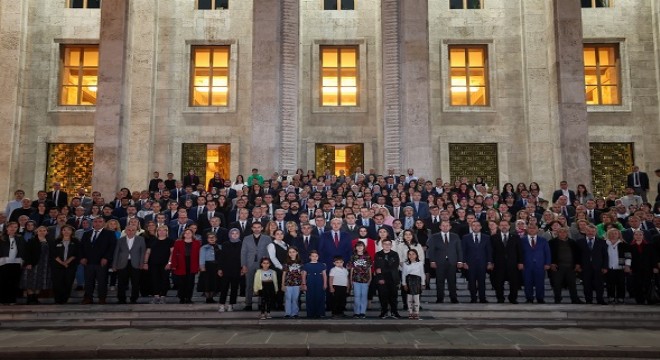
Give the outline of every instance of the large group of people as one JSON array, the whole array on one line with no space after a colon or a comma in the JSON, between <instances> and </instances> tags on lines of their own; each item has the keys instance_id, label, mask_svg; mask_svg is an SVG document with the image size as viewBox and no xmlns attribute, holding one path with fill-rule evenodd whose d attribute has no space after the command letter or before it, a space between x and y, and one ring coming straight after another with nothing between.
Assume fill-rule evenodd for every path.
<instances>
[{"instance_id":1,"label":"large group of people","mask_svg":"<svg viewBox=\"0 0 660 360\"><path fill-rule=\"evenodd\" d=\"M546 197L537 183L505 184L500 188L478 177L472 181L464 177L452 182L418 177L411 168L402 176L389 169L384 176L357 168L352 174L297 170L293 175L285 171L264 177L256 168L248 178L223 179L218 173L204 185L192 170L179 181L169 172L164 180L156 171L145 190L119 189L111 200L99 192L78 188L75 194L66 194L56 182L51 191L39 191L34 200L18 189L0 217L0 304L38 303L47 291L57 304L67 304L74 289L84 292L82 304L106 304L109 289L116 290L116 303L135 303L147 296L153 304L165 304L169 290L175 289L180 304L191 303L196 290L210 303L219 303L218 312L235 311L239 296L245 298L244 310L252 310L254 297L259 297L260 318L269 318L271 310L284 310L285 317L298 318L303 293L308 317L344 316L347 296L353 292L353 317L364 319L369 302L377 294L382 318L400 317L399 308L407 309L409 319L419 319L420 296L434 280L436 303L458 303L457 276L466 277L471 303L489 303L485 290L490 286L496 291L492 301L518 303L521 288L527 303L545 303L545 278L549 276L555 303L561 303L566 290L571 303L623 304L627 299L638 304L652 303L660 264L660 201L652 204L647 201L648 176L635 167L629 176L625 195L612 192L603 198L593 196L582 183L572 191L565 180ZM577 283L582 282L583 294L577 293Z\"/></svg>"}]
</instances>

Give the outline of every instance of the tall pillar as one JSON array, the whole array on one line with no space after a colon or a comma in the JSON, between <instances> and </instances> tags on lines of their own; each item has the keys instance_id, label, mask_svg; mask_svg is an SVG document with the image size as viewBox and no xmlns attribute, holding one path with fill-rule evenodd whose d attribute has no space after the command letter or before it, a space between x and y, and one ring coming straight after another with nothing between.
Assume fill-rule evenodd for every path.
<instances>
[{"instance_id":1,"label":"tall pillar","mask_svg":"<svg viewBox=\"0 0 660 360\"><path fill-rule=\"evenodd\" d=\"M401 95L402 103L401 120L401 159L403 167L416 169L414 174L428 178L434 175L432 164L431 128L430 122L429 49L428 0L408 0L399 2L400 12L399 16L400 24Z\"/></svg>"},{"instance_id":2,"label":"tall pillar","mask_svg":"<svg viewBox=\"0 0 660 360\"><path fill-rule=\"evenodd\" d=\"M555 47L557 66L558 90L558 124L560 137L561 169L562 178L567 181L573 187L580 183L585 184L591 189L591 170L588 126L584 87L583 36L580 2L572 0L553 0L554 19Z\"/></svg>"},{"instance_id":3,"label":"tall pillar","mask_svg":"<svg viewBox=\"0 0 660 360\"><path fill-rule=\"evenodd\" d=\"M383 0L381 7L382 59L383 122L384 136L384 167L381 172L385 174L388 168L397 171L402 171L401 166L401 100L400 96L401 88L401 67L399 46L400 42L399 13L399 0Z\"/></svg>"},{"instance_id":4,"label":"tall pillar","mask_svg":"<svg viewBox=\"0 0 660 360\"><path fill-rule=\"evenodd\" d=\"M250 167L258 167L261 174L268 174L279 168L280 160L280 137L274 136L280 132L280 99L281 59L282 41L281 20L282 13L279 0L260 0L253 2L252 82L252 126L250 162L244 170L248 172Z\"/></svg>"},{"instance_id":5,"label":"tall pillar","mask_svg":"<svg viewBox=\"0 0 660 360\"><path fill-rule=\"evenodd\" d=\"M300 47L300 18L299 13L300 9L299 0L282 0L281 57L281 97L280 111L281 121L280 166L277 170L286 169L293 174L298 166L298 140L299 134L298 127L299 121L298 117L299 109L299 73L300 63L299 59Z\"/></svg>"},{"instance_id":6,"label":"tall pillar","mask_svg":"<svg viewBox=\"0 0 660 360\"><path fill-rule=\"evenodd\" d=\"M113 1L102 1L100 34L98 95L95 116L94 155L94 162L92 188L101 192L107 197L111 195L121 187L120 182L122 178L122 129L125 114L123 105L125 97L125 66L127 55L129 0L115 0Z\"/></svg>"},{"instance_id":7,"label":"tall pillar","mask_svg":"<svg viewBox=\"0 0 660 360\"><path fill-rule=\"evenodd\" d=\"M0 204L3 204L0 211L4 211L4 205L8 200L13 199L13 185L17 180L11 175L16 173L16 156L19 144L18 140L20 128L21 106L19 93L21 88L20 83L21 60L23 56L24 43L23 32L27 31L27 9L28 5L26 1L0 1L0 56L3 64L0 73L0 83L2 87L0 94L0 123L4 130L0 132L0 146L5 150L0 153L0 168L4 169L4 175L0 177ZM31 189L25 189L27 196L31 196Z\"/></svg>"}]
</instances>

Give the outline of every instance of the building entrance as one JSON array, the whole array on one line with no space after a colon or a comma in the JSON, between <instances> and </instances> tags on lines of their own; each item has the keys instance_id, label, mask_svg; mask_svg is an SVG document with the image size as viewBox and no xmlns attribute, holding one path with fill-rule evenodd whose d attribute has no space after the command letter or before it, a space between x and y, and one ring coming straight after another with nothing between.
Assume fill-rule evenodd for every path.
<instances>
[{"instance_id":1,"label":"building entrance","mask_svg":"<svg viewBox=\"0 0 660 360\"><path fill-rule=\"evenodd\" d=\"M364 144L316 144L315 153L315 165L317 174L323 174L327 168L332 174L339 175L340 171L344 170L346 174L351 174L357 167L364 168Z\"/></svg>"},{"instance_id":2,"label":"building entrance","mask_svg":"<svg viewBox=\"0 0 660 360\"><path fill-rule=\"evenodd\" d=\"M194 170L201 182L207 189L209 180L213 177L215 172L219 172L222 179L228 179L230 175L230 144L211 144L187 143L182 145L182 151L181 172L182 176L188 173L190 169Z\"/></svg>"}]
</instances>

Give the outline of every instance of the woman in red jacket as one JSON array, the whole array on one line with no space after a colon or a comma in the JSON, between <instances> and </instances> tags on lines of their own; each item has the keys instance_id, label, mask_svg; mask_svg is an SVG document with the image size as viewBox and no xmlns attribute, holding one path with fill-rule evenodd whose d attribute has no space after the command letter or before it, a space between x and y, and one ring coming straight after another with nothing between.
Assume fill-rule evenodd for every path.
<instances>
[{"instance_id":1,"label":"woman in red jacket","mask_svg":"<svg viewBox=\"0 0 660 360\"><path fill-rule=\"evenodd\" d=\"M192 304L192 297L195 280L195 276L199 271L199 255L201 246L201 242L195 239L192 231L187 229L182 233L182 237L174 243L170 264L170 268L175 276L177 276L179 286L177 295L180 300L180 304Z\"/></svg>"}]
</instances>

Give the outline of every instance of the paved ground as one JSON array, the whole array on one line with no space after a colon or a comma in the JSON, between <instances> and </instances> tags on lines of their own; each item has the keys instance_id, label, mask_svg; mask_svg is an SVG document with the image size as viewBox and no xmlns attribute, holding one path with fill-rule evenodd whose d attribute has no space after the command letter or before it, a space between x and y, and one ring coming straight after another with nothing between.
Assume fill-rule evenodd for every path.
<instances>
[{"instance_id":1,"label":"paved ground","mask_svg":"<svg viewBox=\"0 0 660 360\"><path fill-rule=\"evenodd\" d=\"M352 331L349 323L345 328L333 327L326 330L305 331L266 329L199 328L155 329L142 329L138 328L107 330L91 329L57 330L17 330L5 329L0 331L0 359L57 358L64 359L174 358L259 357L315 357L319 358L343 356L350 357L368 356L373 357L441 356L486 357L490 356L527 358L542 356L563 357L660 358L660 330L570 329L545 329L537 328L497 329L450 328L440 329L398 327L390 330L385 325L381 331Z\"/></svg>"}]
</instances>

